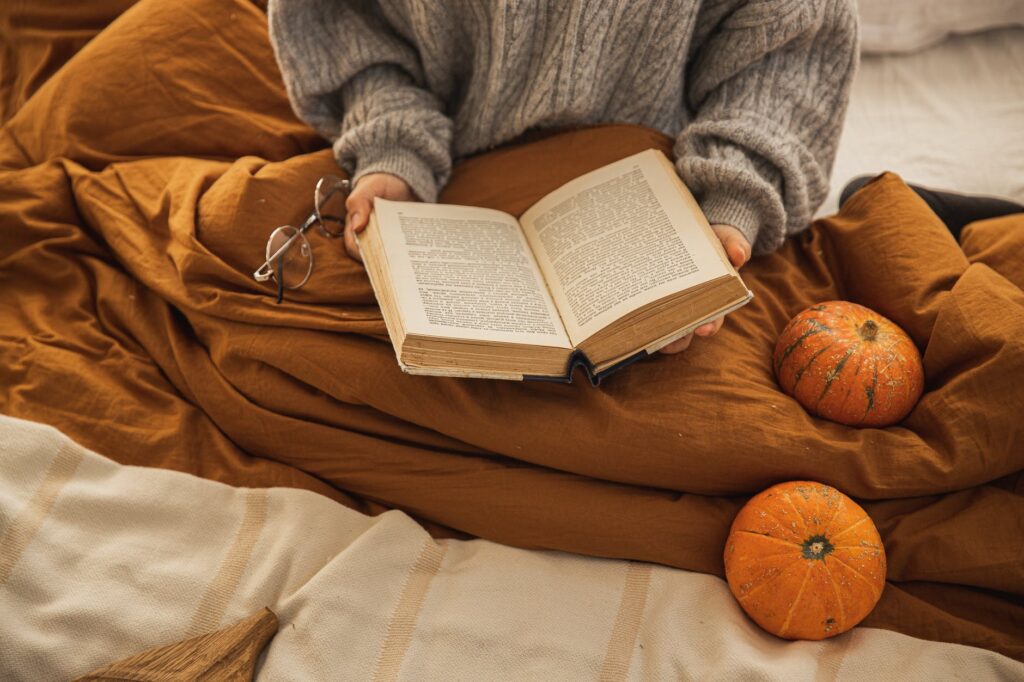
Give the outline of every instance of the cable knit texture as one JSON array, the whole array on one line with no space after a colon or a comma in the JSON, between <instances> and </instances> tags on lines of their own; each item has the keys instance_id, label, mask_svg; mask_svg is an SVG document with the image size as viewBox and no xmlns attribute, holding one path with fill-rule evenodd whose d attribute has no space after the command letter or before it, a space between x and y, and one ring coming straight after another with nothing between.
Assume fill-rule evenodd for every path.
<instances>
[{"instance_id":1,"label":"cable knit texture","mask_svg":"<svg viewBox=\"0 0 1024 682\"><path fill-rule=\"evenodd\" d=\"M333 143L338 163L356 179L370 172L389 172L404 179L421 199L432 202L449 177L453 160L513 139L528 129L611 122L629 122L650 127L675 137L676 167L711 222L735 225L748 237L757 254L777 249L787 235L805 228L825 196L857 58L857 22L851 0L434 0L269 0L270 33L291 102L298 115Z\"/></svg>"}]
</instances>

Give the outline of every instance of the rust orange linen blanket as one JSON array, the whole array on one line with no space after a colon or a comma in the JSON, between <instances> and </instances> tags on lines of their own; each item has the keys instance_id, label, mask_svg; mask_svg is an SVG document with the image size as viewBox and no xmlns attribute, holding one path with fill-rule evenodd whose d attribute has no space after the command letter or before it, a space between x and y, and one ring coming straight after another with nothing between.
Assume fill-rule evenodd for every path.
<instances>
[{"instance_id":1,"label":"rust orange linen blanket","mask_svg":"<svg viewBox=\"0 0 1024 682\"><path fill-rule=\"evenodd\" d=\"M315 237L316 270L307 286L276 306L270 288L251 280L270 230L309 214L316 177L336 169L328 148L290 113L266 34L265 14L246 1L141 2L124 12L35 91L0 129L0 411L55 425L79 442L122 462L178 469L241 486L303 486L370 513L392 507L407 510L434 532L476 535L514 545L645 560L722 575L721 553L728 524L747 496L781 480L810 479L831 484L860 500L880 528L889 557L889 583L866 624L925 638L977 645L1024 660L1024 292L1024 216L975 224L965 231L962 251L929 209L892 174L881 177L856 196L843 211L742 271L756 297L711 340L698 340L684 355L655 357L628 368L601 387L411 377L399 372L365 273L332 242ZM888 429L852 429L812 418L775 387L770 357L777 334L792 315L810 304L839 297L872 307L905 327L923 352L927 393L905 423ZM520 210L575 175L648 147L670 151L670 138L635 126L611 125L567 132L501 148L459 164L442 201Z\"/></svg>"}]
</instances>

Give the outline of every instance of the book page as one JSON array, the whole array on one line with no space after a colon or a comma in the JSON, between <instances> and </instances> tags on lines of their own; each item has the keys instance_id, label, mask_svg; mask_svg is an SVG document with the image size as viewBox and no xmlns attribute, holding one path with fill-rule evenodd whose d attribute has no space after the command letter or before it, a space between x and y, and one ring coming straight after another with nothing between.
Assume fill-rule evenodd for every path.
<instances>
[{"instance_id":1,"label":"book page","mask_svg":"<svg viewBox=\"0 0 1024 682\"><path fill-rule=\"evenodd\" d=\"M452 338L552 346L566 348L571 347L555 307L519 226L513 217L500 211L462 206L389 201L378 198L374 202L375 220L391 273L399 311L407 333Z\"/></svg>"},{"instance_id":2,"label":"book page","mask_svg":"<svg viewBox=\"0 0 1024 682\"><path fill-rule=\"evenodd\" d=\"M733 272L723 259L720 246L692 196L679 179L672 166L660 151L648 150L577 178L540 200L521 217L520 222L551 291L571 341L576 345L631 311L660 298Z\"/></svg>"}]
</instances>

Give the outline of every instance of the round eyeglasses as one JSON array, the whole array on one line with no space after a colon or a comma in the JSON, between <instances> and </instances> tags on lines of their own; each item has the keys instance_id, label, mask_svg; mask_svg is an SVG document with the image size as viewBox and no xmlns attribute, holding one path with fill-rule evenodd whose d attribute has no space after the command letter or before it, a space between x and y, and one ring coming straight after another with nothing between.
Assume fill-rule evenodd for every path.
<instances>
[{"instance_id":1,"label":"round eyeglasses","mask_svg":"<svg viewBox=\"0 0 1024 682\"><path fill-rule=\"evenodd\" d=\"M314 226L324 237L335 238L344 236L345 204L351 190L351 181L332 175L325 175L318 180L314 194L314 212L297 228L290 225L281 226L272 231L266 245L266 262L252 274L257 281L264 282L273 277L277 284L277 303L282 302L284 289L298 289L308 281L312 273L314 263L312 247L305 233Z\"/></svg>"}]
</instances>

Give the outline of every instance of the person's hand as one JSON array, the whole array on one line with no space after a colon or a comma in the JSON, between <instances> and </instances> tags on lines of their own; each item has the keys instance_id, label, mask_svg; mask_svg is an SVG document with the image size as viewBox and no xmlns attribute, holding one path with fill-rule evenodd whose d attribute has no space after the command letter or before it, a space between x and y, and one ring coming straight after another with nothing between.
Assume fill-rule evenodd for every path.
<instances>
[{"instance_id":1,"label":"person's hand","mask_svg":"<svg viewBox=\"0 0 1024 682\"><path fill-rule=\"evenodd\" d=\"M743 234L735 227L723 224L717 224L710 226L721 242L731 262L736 269L740 269L749 259L751 255L751 246ZM689 347L694 335L702 337L709 337L715 334L721 327L724 321L724 316L713 321L700 326L692 333L675 341L663 348L661 352L671 354L678 353Z\"/></svg>"},{"instance_id":2,"label":"person's hand","mask_svg":"<svg viewBox=\"0 0 1024 682\"><path fill-rule=\"evenodd\" d=\"M355 235L366 228L375 197L399 201L414 201L416 197L407 183L399 177L386 173L371 173L360 177L346 201L346 222L344 232L344 241L345 249L352 258L362 261Z\"/></svg>"}]
</instances>

